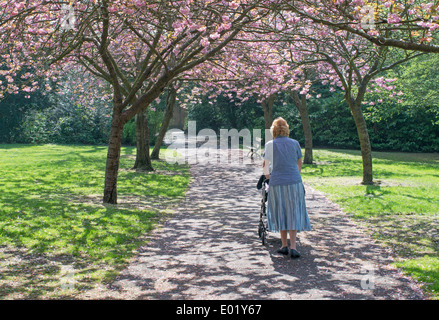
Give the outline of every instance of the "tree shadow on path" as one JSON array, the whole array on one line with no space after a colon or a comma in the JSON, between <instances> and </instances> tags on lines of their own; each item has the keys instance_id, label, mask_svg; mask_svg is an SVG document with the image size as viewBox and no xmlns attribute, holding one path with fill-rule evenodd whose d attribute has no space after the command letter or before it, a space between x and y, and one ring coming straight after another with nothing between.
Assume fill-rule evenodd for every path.
<instances>
[{"instance_id":1,"label":"tree shadow on path","mask_svg":"<svg viewBox=\"0 0 439 320\"><path fill-rule=\"evenodd\" d=\"M254 299L258 300L273 299L423 299L422 294L410 279L404 277L389 266L391 259L385 251L377 245L335 205L330 202L321 194L310 188L306 188L307 206L313 230L298 234L298 249L302 255L300 259L293 260L275 252L280 245L279 234L268 233L267 244L263 247L257 233L261 195L255 187L261 171L259 165L197 163L191 167L193 179L186 197L175 214L150 236L150 243L139 249L139 253L126 269L122 271L115 281L101 292L102 298L135 299L234 299Z\"/></svg>"}]
</instances>

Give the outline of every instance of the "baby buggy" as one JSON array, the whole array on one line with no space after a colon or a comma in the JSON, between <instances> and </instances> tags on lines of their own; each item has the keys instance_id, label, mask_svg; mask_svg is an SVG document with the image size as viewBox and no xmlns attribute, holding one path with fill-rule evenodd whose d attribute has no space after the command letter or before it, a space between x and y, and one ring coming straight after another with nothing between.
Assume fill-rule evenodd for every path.
<instances>
[{"instance_id":1,"label":"baby buggy","mask_svg":"<svg viewBox=\"0 0 439 320\"><path fill-rule=\"evenodd\" d=\"M261 205L259 222L258 231L259 238L261 239L263 245L267 244L266 243L266 238L268 226L266 210L267 206L266 206L268 195L269 183L269 179L266 179L265 175L262 175L259 180L257 184L257 189L260 190L262 195L261 200Z\"/></svg>"}]
</instances>

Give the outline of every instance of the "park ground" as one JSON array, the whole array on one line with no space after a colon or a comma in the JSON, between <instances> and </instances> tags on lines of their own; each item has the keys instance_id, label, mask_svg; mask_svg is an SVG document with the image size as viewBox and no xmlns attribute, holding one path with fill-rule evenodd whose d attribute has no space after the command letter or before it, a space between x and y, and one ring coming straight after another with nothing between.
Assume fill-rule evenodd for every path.
<instances>
[{"instance_id":1,"label":"park ground","mask_svg":"<svg viewBox=\"0 0 439 320\"><path fill-rule=\"evenodd\" d=\"M196 173L188 165L179 166L160 161L153 162L157 171L150 173L131 170L135 156L135 148L123 147L119 180L119 204L115 206L101 204L106 147L93 146L29 145L0 145L0 299L12 299L95 298L91 293L97 288L117 288L118 279L132 268L132 262L154 244L151 235L181 214L179 210L192 194ZM374 153L374 170L376 183L372 186L361 186L361 159L358 151L316 149L315 164L303 166L303 178L309 189L308 196L314 190L322 202L328 199L337 204L349 220L355 221L349 228L357 228L370 237L371 242L377 243L392 260L388 266L401 270L417 282L427 298L438 299L439 281L438 237L439 225L439 154ZM209 208L209 199L198 199L199 203L190 203L197 208ZM254 215L258 212L258 197L247 200L248 208L256 207ZM256 169L252 169L245 179L257 182ZM267 251L274 250L277 241L274 235ZM255 250L265 255L263 247L259 244ZM236 200L238 196L231 193L229 201ZM362 298L361 294L346 297ZM313 232L322 237L316 228ZM393 298L390 293L383 298ZM101 290L98 297L105 297ZM221 184L212 187L221 189ZM301 241L306 243L306 234Z\"/></svg>"}]
</instances>

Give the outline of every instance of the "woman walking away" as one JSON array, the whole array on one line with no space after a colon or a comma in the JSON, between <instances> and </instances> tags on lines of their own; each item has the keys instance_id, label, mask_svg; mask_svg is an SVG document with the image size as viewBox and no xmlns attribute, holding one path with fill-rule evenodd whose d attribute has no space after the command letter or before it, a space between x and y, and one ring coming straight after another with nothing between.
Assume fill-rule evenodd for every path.
<instances>
[{"instance_id":1,"label":"woman walking away","mask_svg":"<svg viewBox=\"0 0 439 320\"><path fill-rule=\"evenodd\" d=\"M270 179L270 185L268 195L267 213L268 225L268 229L273 232L280 232L282 245L278 252L286 255L290 254L292 258L298 258L301 254L297 251L296 244L296 238L297 232L311 230L311 227L305 203L305 190L301 179L302 153L298 141L289 138L289 126L283 118L280 117L274 120L270 130L274 139L266 143L263 157L264 159L263 166L266 177ZM290 246L288 249L287 237L288 233L290 238ZM268 168L271 167L271 174Z\"/></svg>"}]
</instances>

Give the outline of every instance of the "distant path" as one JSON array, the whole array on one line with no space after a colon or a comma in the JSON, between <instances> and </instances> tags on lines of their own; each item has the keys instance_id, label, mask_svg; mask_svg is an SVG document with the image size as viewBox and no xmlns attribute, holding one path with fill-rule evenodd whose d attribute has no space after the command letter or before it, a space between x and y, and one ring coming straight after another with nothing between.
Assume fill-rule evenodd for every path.
<instances>
[{"instance_id":1,"label":"distant path","mask_svg":"<svg viewBox=\"0 0 439 320\"><path fill-rule=\"evenodd\" d=\"M150 243L139 250L139 254L108 288L100 288L94 291L93 298L142 299L349 299L423 299L422 293L411 281L389 266L391 260L385 250L377 245L335 205L320 193L306 186L306 200L313 231L298 234L298 249L303 256L296 260L277 254L276 249L281 245L278 234L268 233L268 244L263 247L257 234L260 199L260 193L255 187L260 174L260 165L226 165L197 163L191 167L193 179L186 197L177 212L158 230L152 235ZM366 282L368 275L372 275L372 282ZM87 299L89 292L83 298Z\"/></svg>"}]
</instances>

